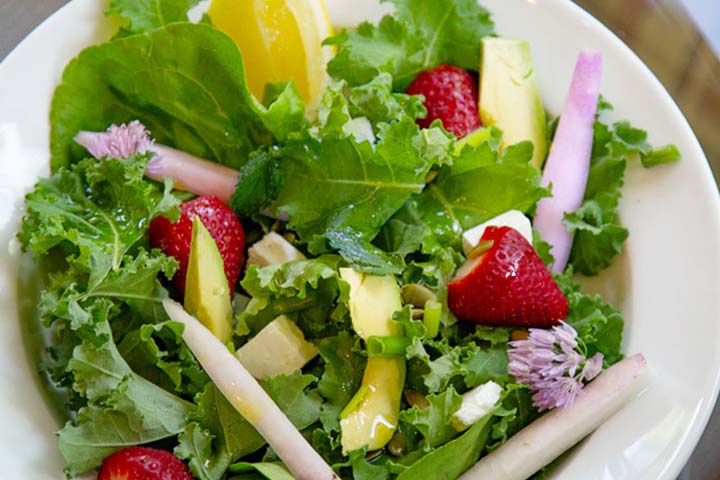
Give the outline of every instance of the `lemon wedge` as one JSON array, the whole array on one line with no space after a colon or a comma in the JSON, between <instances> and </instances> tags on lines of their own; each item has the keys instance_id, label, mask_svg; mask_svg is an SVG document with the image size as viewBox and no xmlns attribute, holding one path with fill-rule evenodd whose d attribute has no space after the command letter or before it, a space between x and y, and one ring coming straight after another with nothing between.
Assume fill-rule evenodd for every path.
<instances>
[{"instance_id":1,"label":"lemon wedge","mask_svg":"<svg viewBox=\"0 0 720 480\"><path fill-rule=\"evenodd\" d=\"M212 0L208 14L214 25L229 35L239 47L243 55L247 82L251 92L259 99L263 98L265 84L293 80L309 110L313 110L318 106L327 78L326 65L333 55L333 47L322 47L322 41L334 33L323 0Z\"/></svg>"}]
</instances>

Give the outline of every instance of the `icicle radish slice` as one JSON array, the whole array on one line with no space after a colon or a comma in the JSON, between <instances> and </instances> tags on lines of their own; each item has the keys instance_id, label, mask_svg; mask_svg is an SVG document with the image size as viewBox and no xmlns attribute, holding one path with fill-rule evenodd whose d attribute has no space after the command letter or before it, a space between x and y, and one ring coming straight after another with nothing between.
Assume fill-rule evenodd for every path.
<instances>
[{"instance_id":1,"label":"icicle radish slice","mask_svg":"<svg viewBox=\"0 0 720 480\"><path fill-rule=\"evenodd\" d=\"M324 480L339 479L332 469L312 447L251 375L214 335L198 321L190 315L176 302L166 299L163 305L169 317L185 326L183 338L214 383L228 400L249 423L265 438L293 475L297 480Z\"/></svg>"},{"instance_id":2,"label":"icicle radish slice","mask_svg":"<svg viewBox=\"0 0 720 480\"><path fill-rule=\"evenodd\" d=\"M593 127L601 83L602 61L601 56L598 52L582 51L578 57L570 88L544 169L542 179L543 186L552 183L553 196L541 199L538 204L534 225L543 239L551 245L551 252L555 260L551 271L558 273L564 271L571 250L573 237L563 223L564 214L574 211L582 204L588 176L593 138Z\"/></svg>"},{"instance_id":3,"label":"icicle radish slice","mask_svg":"<svg viewBox=\"0 0 720 480\"><path fill-rule=\"evenodd\" d=\"M157 154L147 165L145 174L150 178L157 181L163 181L164 177L175 180L175 188L192 192L198 195L214 195L220 198L224 203L228 204L235 189L239 172L229 167L212 162L164 145L153 143L147 149ZM73 139L79 144L89 149L99 136L106 135L106 132L80 131Z\"/></svg>"},{"instance_id":4,"label":"icicle radish slice","mask_svg":"<svg viewBox=\"0 0 720 480\"><path fill-rule=\"evenodd\" d=\"M229 167L193 156L185 152L162 145L156 144L151 149L157 154L148 164L145 172L148 177L157 181L161 181L165 178L170 178L176 181L175 188L192 192L198 195L214 195L220 198L224 203L229 204L231 197L235 190L239 172Z\"/></svg>"},{"instance_id":5,"label":"icicle radish slice","mask_svg":"<svg viewBox=\"0 0 720 480\"><path fill-rule=\"evenodd\" d=\"M545 466L594 430L623 407L637 392L642 383L642 374L646 367L646 360L642 354L636 354L612 366L587 385L572 405L554 410L531 423L513 436L503 445L483 458L459 478L459 480L524 480Z\"/></svg>"}]
</instances>

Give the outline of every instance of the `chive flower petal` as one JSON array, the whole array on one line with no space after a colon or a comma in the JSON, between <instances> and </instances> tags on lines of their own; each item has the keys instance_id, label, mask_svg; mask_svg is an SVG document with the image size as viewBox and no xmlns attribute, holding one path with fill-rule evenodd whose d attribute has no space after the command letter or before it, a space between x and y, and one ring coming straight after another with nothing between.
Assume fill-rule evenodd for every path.
<instances>
[{"instance_id":1,"label":"chive flower petal","mask_svg":"<svg viewBox=\"0 0 720 480\"><path fill-rule=\"evenodd\" d=\"M94 158L101 159L106 157L113 158L126 158L137 153L142 154L152 149L154 142L145 126L137 120L124 124L119 125L113 124L104 132L81 132L75 137L76 142L84 146Z\"/></svg>"},{"instance_id":2,"label":"chive flower petal","mask_svg":"<svg viewBox=\"0 0 720 480\"><path fill-rule=\"evenodd\" d=\"M542 411L570 405L581 392L584 384L599 375L603 365L603 354L597 353L588 359L582 352L584 348L577 339L577 331L564 321L550 330L531 328L527 339L510 342L508 371L521 383L527 384L533 392L533 404Z\"/></svg>"}]
</instances>

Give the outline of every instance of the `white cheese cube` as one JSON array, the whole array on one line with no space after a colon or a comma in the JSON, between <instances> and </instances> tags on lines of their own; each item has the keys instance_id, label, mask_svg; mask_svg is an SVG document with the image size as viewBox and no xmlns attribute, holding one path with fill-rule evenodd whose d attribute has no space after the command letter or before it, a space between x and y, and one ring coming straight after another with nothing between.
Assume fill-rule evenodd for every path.
<instances>
[{"instance_id":1,"label":"white cheese cube","mask_svg":"<svg viewBox=\"0 0 720 480\"><path fill-rule=\"evenodd\" d=\"M509 210L464 232L462 236L463 252L467 256L472 249L478 244L485 230L489 226L507 226L515 229L532 244L532 228L529 219L521 212L517 210Z\"/></svg>"},{"instance_id":2,"label":"white cheese cube","mask_svg":"<svg viewBox=\"0 0 720 480\"><path fill-rule=\"evenodd\" d=\"M483 417L492 409L499 399L502 389L497 383L491 381L478 386L464 394L461 406L450 418L450 422L456 430L461 431L466 429Z\"/></svg>"},{"instance_id":3,"label":"white cheese cube","mask_svg":"<svg viewBox=\"0 0 720 480\"><path fill-rule=\"evenodd\" d=\"M346 122L342 127L345 134L353 136L357 142L367 141L374 145L375 137L370 121L365 117L357 117Z\"/></svg>"},{"instance_id":4,"label":"white cheese cube","mask_svg":"<svg viewBox=\"0 0 720 480\"><path fill-rule=\"evenodd\" d=\"M248 256L247 265L256 265L260 267L271 265L281 264L305 258L305 256L283 237L275 232L269 232L260 240L252 245L248 250Z\"/></svg>"},{"instance_id":5,"label":"white cheese cube","mask_svg":"<svg viewBox=\"0 0 720 480\"><path fill-rule=\"evenodd\" d=\"M250 373L254 378L273 377L282 374L288 374L303 367L313 358L317 355L318 351L316 347L305 339L302 331L285 314L276 318L237 351L236 356L241 363Z\"/></svg>"}]
</instances>

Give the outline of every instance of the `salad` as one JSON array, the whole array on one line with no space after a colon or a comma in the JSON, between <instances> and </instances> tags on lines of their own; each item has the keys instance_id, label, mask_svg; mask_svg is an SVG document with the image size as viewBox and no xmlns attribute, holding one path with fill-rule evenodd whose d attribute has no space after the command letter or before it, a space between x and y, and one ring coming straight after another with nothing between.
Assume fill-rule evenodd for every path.
<instances>
[{"instance_id":1,"label":"salad","mask_svg":"<svg viewBox=\"0 0 720 480\"><path fill-rule=\"evenodd\" d=\"M602 114L613 107L600 94L601 58L596 52L580 51L570 86L564 109L558 117L545 113L527 42L497 37L490 13L474 0L392 0L395 11L379 21L335 34L324 19L322 2L260 2L275 9L257 9L216 0L198 24L186 21L194 0L165 0L159 9L131 0L110 0L108 12L123 23L111 41L87 48L68 64L53 98L51 113L51 175L29 192L19 240L49 274L38 304L48 350L40 367L67 422L57 435L69 478L100 468L99 478L300 479L526 478L542 470L630 399L645 362L640 354L625 358L621 349L623 315L601 298L583 293L573 276L596 274L613 263L628 235L617 215L626 163L640 161L646 168L679 159L676 147L650 147L646 133L625 121L607 125ZM252 27L259 24L273 33L261 47ZM293 55L288 45L302 45L304 55Z\"/></svg>"}]
</instances>

